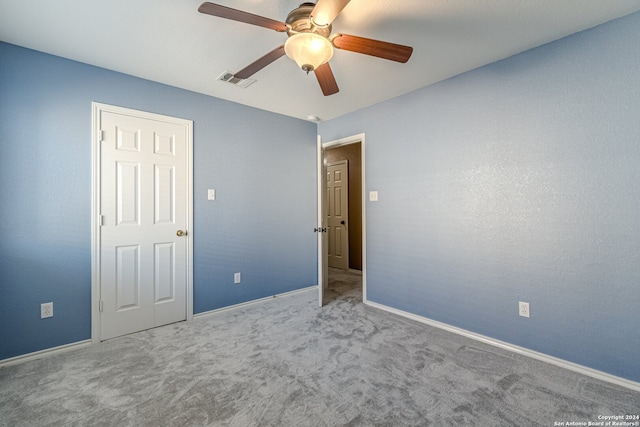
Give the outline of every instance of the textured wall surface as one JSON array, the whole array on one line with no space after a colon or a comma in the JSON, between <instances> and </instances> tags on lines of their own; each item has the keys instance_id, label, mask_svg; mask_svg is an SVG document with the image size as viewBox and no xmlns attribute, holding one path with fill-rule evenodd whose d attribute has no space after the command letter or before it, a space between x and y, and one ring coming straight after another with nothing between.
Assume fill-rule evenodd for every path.
<instances>
[{"instance_id":1,"label":"textured wall surface","mask_svg":"<svg viewBox=\"0 0 640 427\"><path fill-rule=\"evenodd\" d=\"M91 248L91 101L98 102L194 120L194 227L191 231L194 241L194 309L196 313L317 284L316 237L312 230L316 223L316 124L301 121L28 50L0 42L0 231L3 236L0 240L0 359L90 338ZM40 303L54 301L54 318L40 320ZM207 188L217 189L217 201L207 201ZM242 272L242 284L233 285L233 272Z\"/></svg>"},{"instance_id":2,"label":"textured wall surface","mask_svg":"<svg viewBox=\"0 0 640 427\"><path fill-rule=\"evenodd\" d=\"M634 14L372 107L320 124L323 141L366 132L367 189L379 191L379 202L367 202L367 295L370 300L640 382L640 119L640 14ZM518 317L518 301L530 302L531 319Z\"/></svg>"}]
</instances>

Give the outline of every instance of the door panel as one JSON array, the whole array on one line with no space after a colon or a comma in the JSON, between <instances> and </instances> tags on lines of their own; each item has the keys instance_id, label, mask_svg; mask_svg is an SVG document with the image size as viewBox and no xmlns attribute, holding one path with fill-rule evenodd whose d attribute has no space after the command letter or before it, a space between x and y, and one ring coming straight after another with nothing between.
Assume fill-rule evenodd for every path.
<instances>
[{"instance_id":1,"label":"door panel","mask_svg":"<svg viewBox=\"0 0 640 427\"><path fill-rule=\"evenodd\" d=\"M154 132L154 152L155 154L171 156L175 155L175 137L172 135L161 135Z\"/></svg>"},{"instance_id":2,"label":"door panel","mask_svg":"<svg viewBox=\"0 0 640 427\"><path fill-rule=\"evenodd\" d=\"M175 171L175 167L168 165L155 165L155 183L154 187L155 211L154 220L155 224L174 224L174 214L175 200L174 195Z\"/></svg>"},{"instance_id":3,"label":"door panel","mask_svg":"<svg viewBox=\"0 0 640 427\"><path fill-rule=\"evenodd\" d=\"M154 245L155 249L155 256L154 263L155 269L154 273L155 293L155 302L170 301L174 299L175 295L175 279L173 273L175 267L174 244L172 241L167 243L157 243Z\"/></svg>"},{"instance_id":4,"label":"door panel","mask_svg":"<svg viewBox=\"0 0 640 427\"><path fill-rule=\"evenodd\" d=\"M139 260L140 250L139 245L131 246L119 246L115 248L116 254L116 310L120 310L134 308L139 306L139 298L140 294L139 283L139 278L140 274L139 267L140 262Z\"/></svg>"},{"instance_id":5,"label":"door panel","mask_svg":"<svg viewBox=\"0 0 640 427\"><path fill-rule=\"evenodd\" d=\"M139 225L140 221L138 208L140 203L139 196L139 175L140 167L139 163L119 162L116 162L117 173L116 180L116 199L117 225Z\"/></svg>"},{"instance_id":6,"label":"door panel","mask_svg":"<svg viewBox=\"0 0 640 427\"><path fill-rule=\"evenodd\" d=\"M100 297L102 309L100 316L100 339L106 339L186 319L187 311L187 235L177 236L177 230L187 230L187 136L186 125L109 111L101 111L99 120L102 137L100 149L100 201L103 224L100 228Z\"/></svg>"},{"instance_id":7,"label":"door panel","mask_svg":"<svg viewBox=\"0 0 640 427\"><path fill-rule=\"evenodd\" d=\"M334 260L343 257L343 255L341 243L343 238L342 233L342 228L336 226L333 230L333 237L334 245L333 250L334 250L333 254Z\"/></svg>"},{"instance_id":8,"label":"door panel","mask_svg":"<svg viewBox=\"0 0 640 427\"><path fill-rule=\"evenodd\" d=\"M139 152L140 150L140 134L139 129L125 129L120 126L115 125L116 139L116 150Z\"/></svg>"}]
</instances>

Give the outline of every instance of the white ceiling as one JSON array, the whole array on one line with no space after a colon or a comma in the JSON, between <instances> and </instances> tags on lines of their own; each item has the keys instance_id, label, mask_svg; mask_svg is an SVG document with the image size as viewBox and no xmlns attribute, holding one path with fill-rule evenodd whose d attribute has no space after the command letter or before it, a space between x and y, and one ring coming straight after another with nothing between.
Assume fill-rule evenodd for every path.
<instances>
[{"instance_id":1,"label":"white ceiling","mask_svg":"<svg viewBox=\"0 0 640 427\"><path fill-rule=\"evenodd\" d=\"M314 75L307 75L285 56L254 75L258 82L245 89L215 79L224 71L236 72L284 42L287 35L267 29L198 13L197 9L203 0L54 0L46 1L0 0L0 40L44 52L247 105L303 119L314 116L327 120L399 95L639 10L639 0L352 0L334 22L333 31L414 46L414 53L408 63L402 64L337 49L331 64L341 92L329 97L323 97ZM281 21L304 0L216 0L220 4Z\"/></svg>"}]
</instances>

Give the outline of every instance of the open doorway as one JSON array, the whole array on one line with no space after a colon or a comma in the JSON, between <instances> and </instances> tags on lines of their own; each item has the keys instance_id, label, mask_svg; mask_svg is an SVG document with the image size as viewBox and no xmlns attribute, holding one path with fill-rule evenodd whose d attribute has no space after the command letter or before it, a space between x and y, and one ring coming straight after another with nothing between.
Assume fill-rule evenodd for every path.
<instances>
[{"instance_id":1,"label":"open doorway","mask_svg":"<svg viewBox=\"0 0 640 427\"><path fill-rule=\"evenodd\" d=\"M348 293L352 294L362 301L366 301L366 272L365 251L366 223L364 190L365 186L364 149L364 133L351 137L321 144L320 156L321 164L319 168L322 172L322 184L319 188L323 195L319 199L319 219L327 231L321 237L325 243L318 246L322 253L319 260L320 305L327 304L341 295ZM347 194L346 203L341 214L348 213L335 224L343 223L343 227L339 231L346 234L347 239L337 240L331 225L336 219L331 206L334 197L338 198L338 193L329 188L335 177L328 175L334 169L328 165L345 164L347 177L344 190ZM339 250L336 246L336 241L349 242L346 248L340 250L346 263L337 265L331 262L331 257ZM335 241L330 243L332 237Z\"/></svg>"}]
</instances>

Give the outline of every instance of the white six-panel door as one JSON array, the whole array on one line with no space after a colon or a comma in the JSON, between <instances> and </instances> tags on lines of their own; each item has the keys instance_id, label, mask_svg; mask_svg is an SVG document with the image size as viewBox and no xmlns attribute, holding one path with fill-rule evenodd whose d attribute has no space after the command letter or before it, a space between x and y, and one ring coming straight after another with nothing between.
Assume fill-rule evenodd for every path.
<instances>
[{"instance_id":1,"label":"white six-panel door","mask_svg":"<svg viewBox=\"0 0 640 427\"><path fill-rule=\"evenodd\" d=\"M189 234L189 190L188 175L191 122L126 110L104 109L98 112L99 134L101 141L99 145L100 192L99 199L100 221L99 229L99 306L100 340L106 339L183 320L187 317Z\"/></svg>"},{"instance_id":2,"label":"white six-panel door","mask_svg":"<svg viewBox=\"0 0 640 427\"><path fill-rule=\"evenodd\" d=\"M328 164L326 169L327 185L327 212L328 254L328 265L331 267L348 270L348 233L347 229L348 217L348 160L344 160Z\"/></svg>"}]
</instances>

